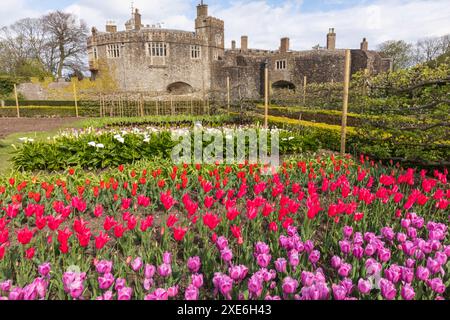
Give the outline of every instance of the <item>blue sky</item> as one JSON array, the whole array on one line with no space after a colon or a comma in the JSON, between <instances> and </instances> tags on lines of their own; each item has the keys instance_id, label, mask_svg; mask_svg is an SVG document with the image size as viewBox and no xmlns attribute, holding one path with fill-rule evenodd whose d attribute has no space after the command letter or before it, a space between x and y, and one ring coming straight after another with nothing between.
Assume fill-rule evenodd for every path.
<instances>
[{"instance_id":1,"label":"blue sky","mask_svg":"<svg viewBox=\"0 0 450 320\"><path fill-rule=\"evenodd\" d=\"M394 39L401 39L412 42L425 37L450 34L450 0L224 0L205 0L210 6L210 14L224 20L225 22L227 44L243 35L249 35L249 45L254 48L276 49L279 44L279 39L286 36L291 38L292 49L308 49L317 44L324 45L328 28L333 27L337 30L337 46L343 48L358 48L363 37L367 37L371 48L384 41ZM115 20L121 30L130 14L131 1L125 0L0 0L1 25L9 24L20 18L38 16L52 10L58 9L74 13L84 19L89 26L95 26L102 31L107 20ZM194 30L195 7L199 0L134 0L135 7L140 8L145 25L164 21L164 27L187 30Z\"/></svg>"}]
</instances>

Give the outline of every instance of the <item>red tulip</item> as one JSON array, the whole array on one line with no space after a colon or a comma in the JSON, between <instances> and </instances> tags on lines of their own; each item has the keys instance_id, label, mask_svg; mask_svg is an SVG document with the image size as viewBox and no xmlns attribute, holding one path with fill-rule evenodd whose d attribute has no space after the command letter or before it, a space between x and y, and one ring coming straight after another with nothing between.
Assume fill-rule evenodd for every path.
<instances>
[{"instance_id":1,"label":"red tulip","mask_svg":"<svg viewBox=\"0 0 450 320\"><path fill-rule=\"evenodd\" d=\"M170 228L174 226L174 225L178 220L178 218L174 215L170 215L167 220L166 225Z\"/></svg>"},{"instance_id":2,"label":"red tulip","mask_svg":"<svg viewBox=\"0 0 450 320\"><path fill-rule=\"evenodd\" d=\"M187 228L178 227L173 229L174 235L174 239L177 241L182 241L187 231Z\"/></svg>"},{"instance_id":3,"label":"red tulip","mask_svg":"<svg viewBox=\"0 0 450 320\"><path fill-rule=\"evenodd\" d=\"M17 234L17 238L19 242L23 245L25 245L29 244L33 236L33 233L29 230L27 226L25 228L18 231Z\"/></svg>"},{"instance_id":4,"label":"red tulip","mask_svg":"<svg viewBox=\"0 0 450 320\"><path fill-rule=\"evenodd\" d=\"M221 220L218 216L211 213L206 213L203 217L203 221L204 223L211 231L215 229L221 221Z\"/></svg>"},{"instance_id":5,"label":"red tulip","mask_svg":"<svg viewBox=\"0 0 450 320\"><path fill-rule=\"evenodd\" d=\"M99 236L95 237L95 245L98 250L102 249L108 242L110 240L109 236L101 231L99 234Z\"/></svg>"},{"instance_id":6,"label":"red tulip","mask_svg":"<svg viewBox=\"0 0 450 320\"><path fill-rule=\"evenodd\" d=\"M26 258L30 260L33 259L33 258L35 254L35 248L32 247L25 251Z\"/></svg>"},{"instance_id":7,"label":"red tulip","mask_svg":"<svg viewBox=\"0 0 450 320\"><path fill-rule=\"evenodd\" d=\"M117 238L121 238L123 235L125 231L125 229L123 225L121 224L119 224L114 227L114 233Z\"/></svg>"}]
</instances>

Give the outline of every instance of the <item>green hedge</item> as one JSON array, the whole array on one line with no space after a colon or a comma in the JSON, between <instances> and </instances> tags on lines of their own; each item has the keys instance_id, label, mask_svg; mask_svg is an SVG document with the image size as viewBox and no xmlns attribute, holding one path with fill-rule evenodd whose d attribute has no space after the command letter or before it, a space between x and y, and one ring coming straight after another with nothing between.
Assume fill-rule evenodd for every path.
<instances>
[{"instance_id":1,"label":"green hedge","mask_svg":"<svg viewBox=\"0 0 450 320\"><path fill-rule=\"evenodd\" d=\"M53 107L70 106L74 106L75 104L73 100L59 100L61 101L55 100L20 100L19 103L20 106L38 106ZM78 101L78 106L81 107L94 107L98 108L99 106L99 102L97 101L86 101L80 100L82 101ZM5 100L5 106L15 107L16 105L16 101L14 100Z\"/></svg>"},{"instance_id":2,"label":"green hedge","mask_svg":"<svg viewBox=\"0 0 450 320\"><path fill-rule=\"evenodd\" d=\"M25 107L20 107L20 113L21 117L40 117L44 118L51 117L72 117L76 116L75 106L60 106L56 107L46 106L27 106ZM99 109L91 107L79 107L79 117L99 117ZM0 117L17 117L17 112L16 107L0 107Z\"/></svg>"}]
</instances>

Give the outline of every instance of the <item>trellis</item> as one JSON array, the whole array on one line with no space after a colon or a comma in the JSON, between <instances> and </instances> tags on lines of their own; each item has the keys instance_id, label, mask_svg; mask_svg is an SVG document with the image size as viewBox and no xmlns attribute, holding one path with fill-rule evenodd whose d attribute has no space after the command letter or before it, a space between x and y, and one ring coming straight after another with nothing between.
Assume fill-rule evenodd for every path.
<instances>
[{"instance_id":1,"label":"trellis","mask_svg":"<svg viewBox=\"0 0 450 320\"><path fill-rule=\"evenodd\" d=\"M170 96L161 98L157 98L143 94L123 93L114 94L101 94L98 99L99 103L99 113L100 117L134 117L174 115L202 115L211 113L209 99L200 99L192 97L179 96Z\"/></svg>"}]
</instances>

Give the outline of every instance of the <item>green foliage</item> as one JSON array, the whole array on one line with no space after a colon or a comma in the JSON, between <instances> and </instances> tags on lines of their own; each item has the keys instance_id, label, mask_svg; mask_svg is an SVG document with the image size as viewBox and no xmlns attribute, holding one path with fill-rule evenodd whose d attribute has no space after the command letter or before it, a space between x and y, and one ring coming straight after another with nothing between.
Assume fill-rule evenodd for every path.
<instances>
[{"instance_id":1,"label":"green foliage","mask_svg":"<svg viewBox=\"0 0 450 320\"><path fill-rule=\"evenodd\" d=\"M13 93L14 87L14 81L11 77L5 76L0 76L0 98L4 98L8 97Z\"/></svg>"},{"instance_id":2,"label":"green foliage","mask_svg":"<svg viewBox=\"0 0 450 320\"><path fill-rule=\"evenodd\" d=\"M163 159L169 160L173 149L179 142L172 139L172 130L161 130L144 134L144 132L135 133L135 129L127 130L128 134L122 134L124 141L117 140L117 135L123 129L103 132L96 132L90 128L86 133L62 134L46 141L28 141L17 147L12 160L15 169L22 171L33 171L37 170L56 171L64 170L69 167L79 167L90 170L104 169L122 164L130 164L140 160ZM319 146L314 137L298 132L291 132L281 131L280 136L280 153L287 155L298 154L307 151L317 151ZM250 141L246 138L245 152L248 156ZM191 147L194 148L194 133L190 130ZM212 143L211 141L203 141L203 149ZM237 152L238 143L235 136L235 152ZM268 150L270 151L271 140L269 135ZM227 145L224 137L223 146Z\"/></svg>"},{"instance_id":3,"label":"green foliage","mask_svg":"<svg viewBox=\"0 0 450 320\"><path fill-rule=\"evenodd\" d=\"M445 164L449 162L450 156L450 66L447 62L435 68L431 68L425 65L421 65L411 68L381 75L371 78L369 85L370 89L366 98L366 112L377 117L369 117L358 130L360 138L359 145L361 151L383 158L393 158L406 161L421 163L438 163Z\"/></svg>"}]
</instances>

